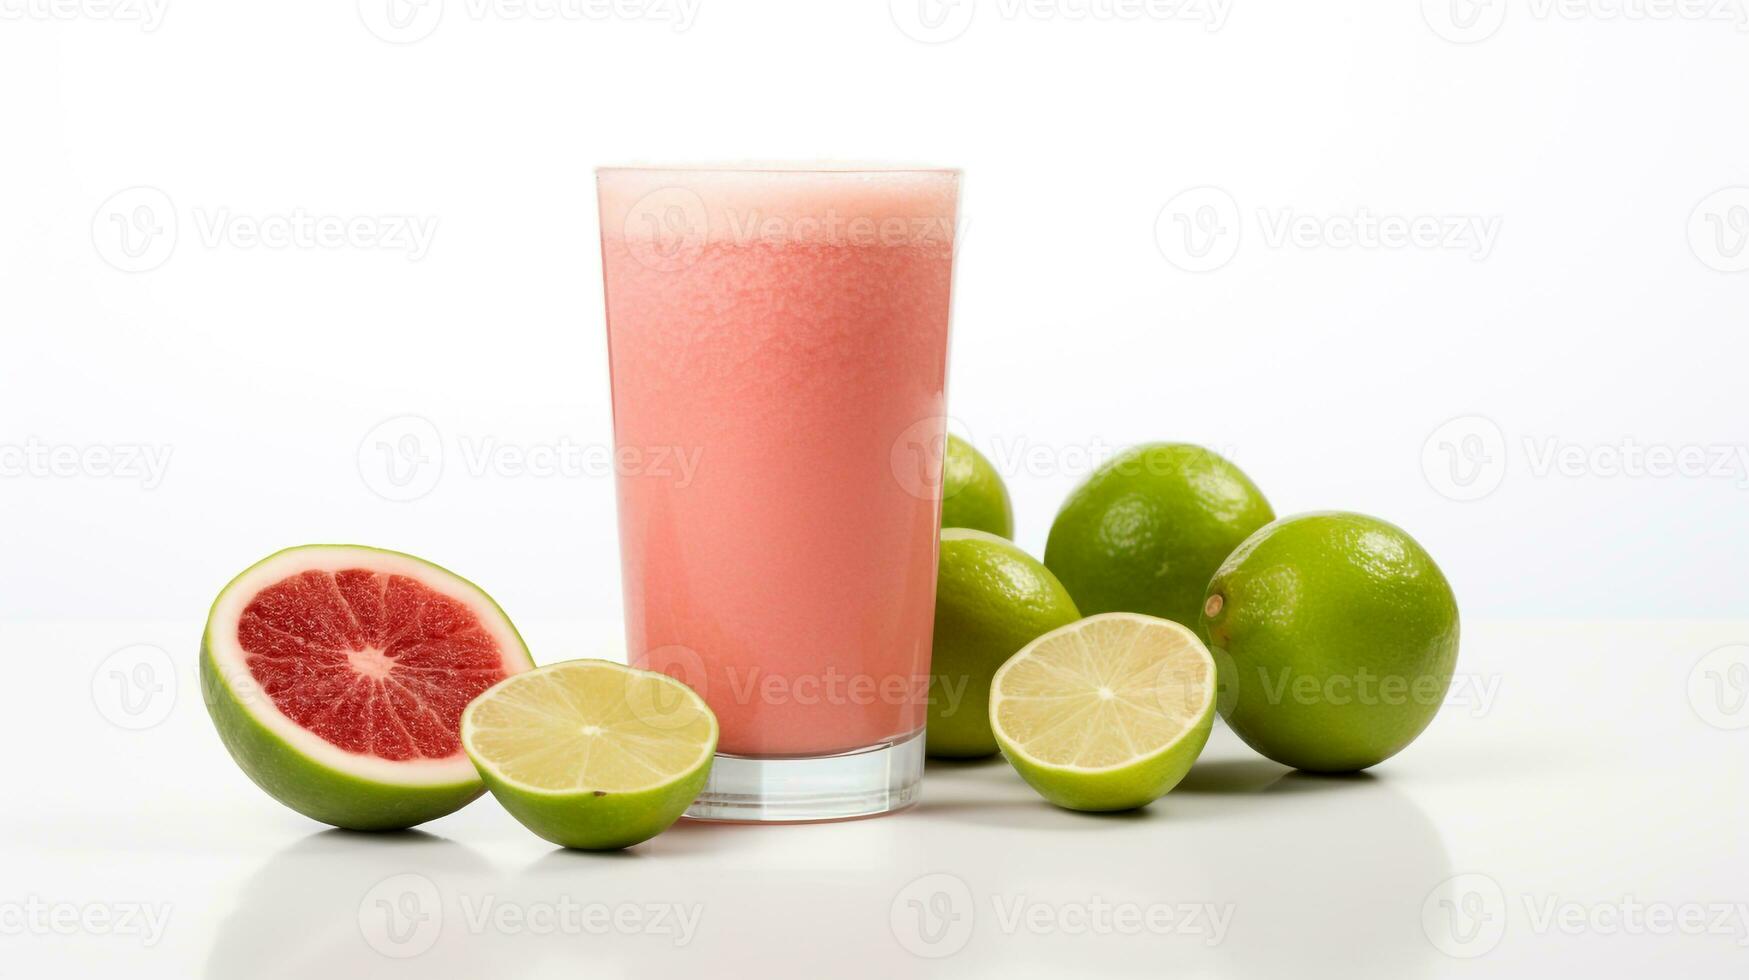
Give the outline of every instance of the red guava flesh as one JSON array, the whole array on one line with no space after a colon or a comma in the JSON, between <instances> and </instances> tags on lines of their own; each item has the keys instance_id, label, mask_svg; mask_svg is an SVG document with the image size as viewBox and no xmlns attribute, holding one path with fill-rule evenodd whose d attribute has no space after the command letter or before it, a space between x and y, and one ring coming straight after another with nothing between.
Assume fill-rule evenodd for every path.
<instances>
[{"instance_id":1,"label":"red guava flesh","mask_svg":"<svg viewBox=\"0 0 1749 980\"><path fill-rule=\"evenodd\" d=\"M265 587L250 600L239 619L236 633L250 674L280 712L300 726L343 750L393 761L448 758L460 754L460 716L471 699L507 676L501 645L470 607L407 576L355 568L305 571Z\"/></svg>"}]
</instances>

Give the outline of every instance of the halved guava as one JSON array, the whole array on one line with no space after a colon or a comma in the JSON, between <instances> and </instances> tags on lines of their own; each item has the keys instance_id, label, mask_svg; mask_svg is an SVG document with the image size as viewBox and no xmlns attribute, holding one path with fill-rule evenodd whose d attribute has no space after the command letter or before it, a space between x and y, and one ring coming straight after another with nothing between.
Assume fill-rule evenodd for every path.
<instances>
[{"instance_id":1,"label":"halved guava","mask_svg":"<svg viewBox=\"0 0 1749 980\"><path fill-rule=\"evenodd\" d=\"M310 545L279 551L241 573L217 596L203 638L200 671L205 701L223 742L243 771L272 797L308 817L340 827L365 830L406 828L450 813L481 795L484 786L460 743L460 717L470 700L499 681L534 666L522 638L499 606L475 585L434 564L402 553L354 545Z\"/></svg>"}]
</instances>

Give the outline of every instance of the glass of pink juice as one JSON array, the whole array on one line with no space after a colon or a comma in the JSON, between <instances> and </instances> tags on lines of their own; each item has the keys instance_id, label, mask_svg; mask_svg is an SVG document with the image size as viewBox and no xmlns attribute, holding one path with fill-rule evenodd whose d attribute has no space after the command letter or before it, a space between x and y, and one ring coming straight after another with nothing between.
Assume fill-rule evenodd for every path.
<instances>
[{"instance_id":1,"label":"glass of pink juice","mask_svg":"<svg viewBox=\"0 0 1749 980\"><path fill-rule=\"evenodd\" d=\"M921 777L936 568L951 279L959 174L952 170L771 168L607 168L597 172L613 399L620 536L628 651L632 664L676 676L702 694L720 721L719 755L690 816L708 819L783 821L834 819L891 811L913 803Z\"/></svg>"}]
</instances>

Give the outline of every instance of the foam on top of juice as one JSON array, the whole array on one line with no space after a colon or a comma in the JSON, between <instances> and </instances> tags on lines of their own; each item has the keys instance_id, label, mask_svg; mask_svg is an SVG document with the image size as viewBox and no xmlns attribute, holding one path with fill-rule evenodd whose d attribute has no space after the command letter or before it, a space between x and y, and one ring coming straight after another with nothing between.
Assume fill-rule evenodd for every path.
<instances>
[{"instance_id":1,"label":"foam on top of juice","mask_svg":"<svg viewBox=\"0 0 1749 980\"><path fill-rule=\"evenodd\" d=\"M605 168L597 172L603 240L623 242L637 252L647 249L658 255L715 245L848 245L853 246L952 245L959 172L951 170L893 170L842 165L811 167L752 165L738 168Z\"/></svg>"}]
</instances>

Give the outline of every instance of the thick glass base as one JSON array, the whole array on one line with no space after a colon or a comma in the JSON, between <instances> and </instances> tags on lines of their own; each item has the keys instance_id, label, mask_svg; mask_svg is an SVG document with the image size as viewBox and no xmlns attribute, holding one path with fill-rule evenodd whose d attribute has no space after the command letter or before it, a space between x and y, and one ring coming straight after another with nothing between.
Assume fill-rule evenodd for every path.
<instances>
[{"instance_id":1,"label":"thick glass base","mask_svg":"<svg viewBox=\"0 0 1749 980\"><path fill-rule=\"evenodd\" d=\"M924 735L921 731L899 740L831 756L811 757L759 758L719 754L714 761L707 783L685 815L691 819L744 822L805 822L847 819L891 812L911 805L918 797L924 762Z\"/></svg>"}]
</instances>

